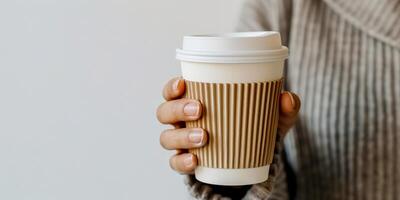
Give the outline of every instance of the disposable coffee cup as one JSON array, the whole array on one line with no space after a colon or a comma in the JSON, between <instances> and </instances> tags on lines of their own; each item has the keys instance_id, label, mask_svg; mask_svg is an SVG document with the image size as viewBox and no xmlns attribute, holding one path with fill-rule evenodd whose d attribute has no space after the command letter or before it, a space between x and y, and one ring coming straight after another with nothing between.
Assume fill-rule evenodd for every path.
<instances>
[{"instance_id":1,"label":"disposable coffee cup","mask_svg":"<svg viewBox=\"0 0 400 200\"><path fill-rule=\"evenodd\" d=\"M195 170L195 178L201 182L218 185L243 185L254 184L266 181L268 177L270 164L272 163L279 116L279 100L283 84L284 61L288 56L288 49L281 44L281 38L278 32L243 32L218 35L203 35L185 36L183 40L183 48L177 50L177 59L181 61L182 74L186 84L186 98L199 100L203 106L203 117L196 121L185 122L187 127L199 127L205 129L209 136L208 144L204 147L188 150L198 157L198 166Z\"/></svg>"}]
</instances>

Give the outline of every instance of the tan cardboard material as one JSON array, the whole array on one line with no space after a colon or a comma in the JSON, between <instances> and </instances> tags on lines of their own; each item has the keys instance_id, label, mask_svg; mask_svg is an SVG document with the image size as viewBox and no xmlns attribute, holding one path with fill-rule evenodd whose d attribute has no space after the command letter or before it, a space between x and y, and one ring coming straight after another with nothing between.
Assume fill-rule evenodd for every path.
<instances>
[{"instance_id":1,"label":"tan cardboard material","mask_svg":"<svg viewBox=\"0 0 400 200\"><path fill-rule=\"evenodd\" d=\"M246 168L254 168L264 166L270 164L272 160L279 114L279 99L282 88L282 79L281 80L262 82L250 83L207 83L186 81L187 90L186 97L192 99L198 99L203 105L203 117L199 120L186 123L187 127L200 127L205 129L209 135L209 144L202 148L189 150L192 153L198 156L198 165L211 168L241 169Z\"/></svg>"}]
</instances>

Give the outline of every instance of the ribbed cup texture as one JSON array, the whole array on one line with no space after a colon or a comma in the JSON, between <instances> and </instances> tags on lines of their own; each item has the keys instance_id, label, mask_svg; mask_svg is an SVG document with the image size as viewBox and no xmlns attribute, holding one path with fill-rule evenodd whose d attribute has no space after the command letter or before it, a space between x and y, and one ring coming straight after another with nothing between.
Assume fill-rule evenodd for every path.
<instances>
[{"instance_id":1,"label":"ribbed cup texture","mask_svg":"<svg viewBox=\"0 0 400 200\"><path fill-rule=\"evenodd\" d=\"M198 165L213 168L223 168L232 169L261 167L270 164L272 161L278 122L279 108L279 99L282 89L283 79L275 81L254 83L206 83L186 81L187 92L186 93L186 98L195 99L199 100L203 106L203 114L200 120L185 123L187 127L199 127L204 129L208 132L209 138L208 144L204 148L192 149L189 151L198 156Z\"/></svg>"}]
</instances>

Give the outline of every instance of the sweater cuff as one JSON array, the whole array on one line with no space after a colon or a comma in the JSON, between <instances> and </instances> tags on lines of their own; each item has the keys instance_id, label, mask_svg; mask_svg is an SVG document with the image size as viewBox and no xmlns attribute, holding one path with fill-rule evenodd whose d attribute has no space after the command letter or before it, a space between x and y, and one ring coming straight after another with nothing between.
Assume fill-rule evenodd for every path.
<instances>
[{"instance_id":1,"label":"sweater cuff","mask_svg":"<svg viewBox=\"0 0 400 200\"><path fill-rule=\"evenodd\" d=\"M261 183L248 186L219 186L203 183L195 179L194 175L189 175L185 177L185 183L187 186L190 194L194 199L205 200L227 200L238 199L237 196L244 196L243 199L248 200L256 200L267 199L270 195L277 176L279 175L279 172L283 170L283 165L281 157L281 153L283 148L283 143L282 139L278 133L276 140L277 140L274 151L274 156L272 164L270 165L269 176L268 180Z\"/></svg>"}]
</instances>

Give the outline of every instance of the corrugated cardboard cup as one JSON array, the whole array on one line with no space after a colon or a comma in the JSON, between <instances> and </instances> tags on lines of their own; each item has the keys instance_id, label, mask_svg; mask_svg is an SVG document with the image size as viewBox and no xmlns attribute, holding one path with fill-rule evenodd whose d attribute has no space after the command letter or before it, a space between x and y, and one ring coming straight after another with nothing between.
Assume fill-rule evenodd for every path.
<instances>
[{"instance_id":1,"label":"corrugated cardboard cup","mask_svg":"<svg viewBox=\"0 0 400 200\"><path fill-rule=\"evenodd\" d=\"M209 142L204 148L193 149L189 151L198 157L198 166L195 170L196 179L206 183L218 185L245 185L259 183L268 180L269 167L272 161L279 115L279 99L282 89L284 62L288 55L288 49L282 45L279 33L275 32L243 32L218 35L205 35L185 36L183 40L183 48L177 50L177 57L181 62L182 75L186 83L186 98L197 99L203 104L203 115L200 120L187 122L187 127L199 127L205 129L209 135Z\"/></svg>"}]
</instances>

